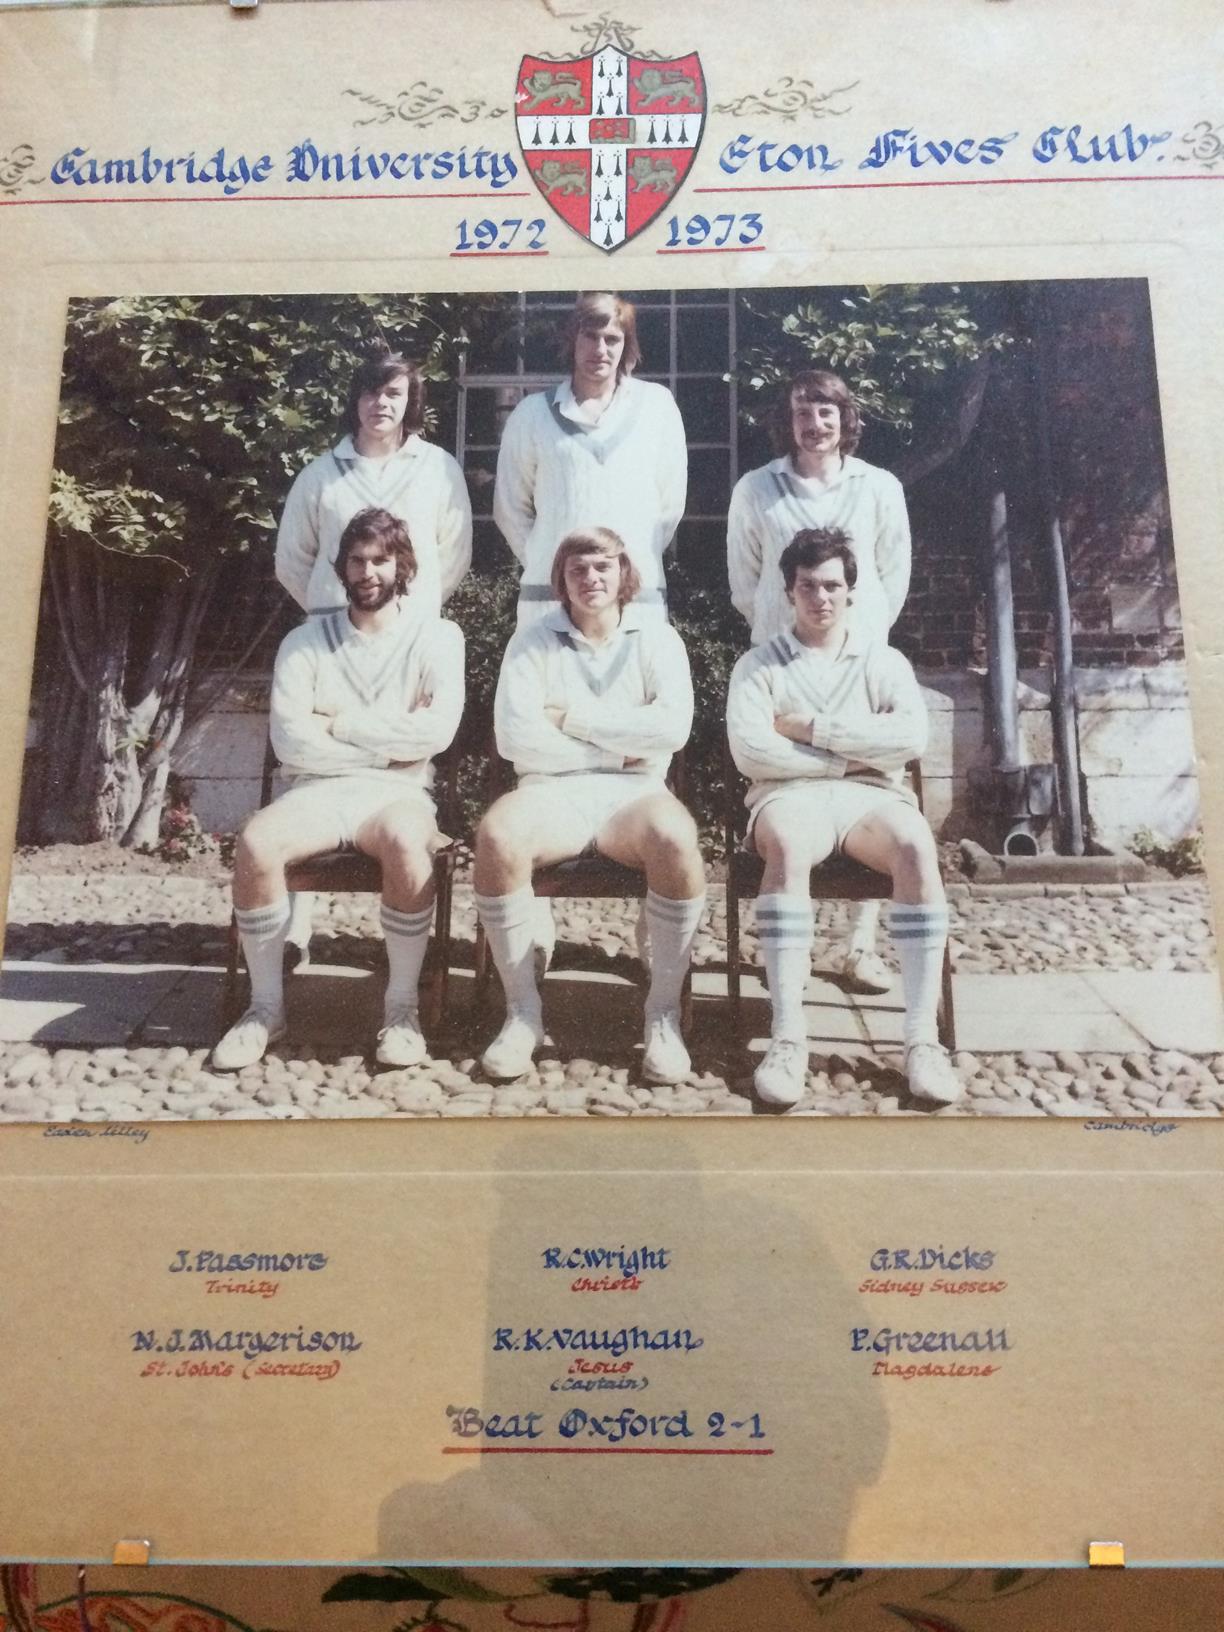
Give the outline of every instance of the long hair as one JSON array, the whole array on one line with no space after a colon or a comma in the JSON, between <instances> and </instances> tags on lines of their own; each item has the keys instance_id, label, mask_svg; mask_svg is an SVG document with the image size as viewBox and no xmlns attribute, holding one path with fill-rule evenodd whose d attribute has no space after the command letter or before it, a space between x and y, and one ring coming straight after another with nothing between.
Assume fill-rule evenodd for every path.
<instances>
[{"instance_id":1,"label":"long hair","mask_svg":"<svg viewBox=\"0 0 1224 1632\"><path fill-rule=\"evenodd\" d=\"M347 524L340 537L334 566L337 576L347 588L346 565L349 552L356 545L370 541L378 542L394 555L396 562L396 589L398 594L404 593L417 575L417 560L406 525L387 510L376 507L368 507L356 513Z\"/></svg>"},{"instance_id":2,"label":"long hair","mask_svg":"<svg viewBox=\"0 0 1224 1632\"><path fill-rule=\"evenodd\" d=\"M792 417L793 401L827 403L837 406L841 415L839 450L843 456L854 454L862 435L862 417L856 401L850 389L840 376L828 370L804 370L792 376L779 393L770 422L771 438L778 455L793 455L798 452L794 436Z\"/></svg>"},{"instance_id":3,"label":"long hair","mask_svg":"<svg viewBox=\"0 0 1224 1632\"><path fill-rule=\"evenodd\" d=\"M424 425L425 403L425 387L423 378L417 366L402 355L384 348L368 355L357 368L351 380L342 420L345 430L355 438L359 432L358 403L361 396L378 390L395 379L403 378L407 381L408 393L406 408L400 431L401 444L410 435L420 431Z\"/></svg>"},{"instance_id":4,"label":"long hair","mask_svg":"<svg viewBox=\"0 0 1224 1632\"><path fill-rule=\"evenodd\" d=\"M620 535L608 528L595 527L571 532L559 544L553 560L550 581L554 596L569 612L570 606L565 584L565 566L568 561L577 556L596 554L621 560L618 605L622 608L636 597L641 587L640 576Z\"/></svg>"},{"instance_id":5,"label":"long hair","mask_svg":"<svg viewBox=\"0 0 1224 1632\"><path fill-rule=\"evenodd\" d=\"M567 369L573 369L575 343L580 332L599 331L610 323L615 323L623 332L624 344L617 372L618 380L632 375L642 356L637 334L636 309L632 303L611 292L582 292L577 298L574 306L564 321L561 343L561 363Z\"/></svg>"}]
</instances>

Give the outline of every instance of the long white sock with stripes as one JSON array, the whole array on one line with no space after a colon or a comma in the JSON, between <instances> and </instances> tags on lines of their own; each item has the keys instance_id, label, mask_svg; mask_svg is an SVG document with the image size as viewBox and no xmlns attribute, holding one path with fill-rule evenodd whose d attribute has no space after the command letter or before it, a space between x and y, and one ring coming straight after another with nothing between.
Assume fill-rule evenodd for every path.
<instances>
[{"instance_id":1,"label":"long white sock with stripes","mask_svg":"<svg viewBox=\"0 0 1224 1632\"><path fill-rule=\"evenodd\" d=\"M500 896L475 895L475 905L486 932L490 951L503 985L508 1017L517 1016L525 1020L538 1032L542 1032L542 999L536 983L534 957L537 919L536 898L530 884L516 891Z\"/></svg>"},{"instance_id":2,"label":"long white sock with stripes","mask_svg":"<svg viewBox=\"0 0 1224 1632\"><path fill-rule=\"evenodd\" d=\"M645 902L645 914L651 949L651 979L646 1004L647 1015L652 1016L679 1010L684 980L690 963L693 945L706 905L706 892L692 898L676 899L665 897L648 890Z\"/></svg>"},{"instance_id":3,"label":"long white sock with stripes","mask_svg":"<svg viewBox=\"0 0 1224 1632\"><path fill-rule=\"evenodd\" d=\"M758 895L756 903L756 921L772 1009L771 1036L801 1041L807 1037L803 1003L810 967L813 932L813 908L808 896L776 893Z\"/></svg>"},{"instance_id":4,"label":"long white sock with stripes","mask_svg":"<svg viewBox=\"0 0 1224 1632\"><path fill-rule=\"evenodd\" d=\"M904 1041L907 1048L919 1043L936 1043L938 1039L937 1012L945 947L948 933L949 915L946 904L906 904L894 902L891 906L889 924L900 965L905 1006Z\"/></svg>"},{"instance_id":5,"label":"long white sock with stripes","mask_svg":"<svg viewBox=\"0 0 1224 1632\"><path fill-rule=\"evenodd\" d=\"M284 1012L283 973L283 952L290 915L289 896L283 895L271 904L249 909L235 909L235 917L250 978L252 1007L279 1018Z\"/></svg>"},{"instance_id":6,"label":"long white sock with stripes","mask_svg":"<svg viewBox=\"0 0 1224 1632\"><path fill-rule=\"evenodd\" d=\"M385 1012L388 1017L396 1010L416 1010L418 1006L418 989L421 971L428 944L433 912L432 904L413 914L390 907L384 899L380 905L380 921L386 943L389 971L385 1000Z\"/></svg>"}]
</instances>

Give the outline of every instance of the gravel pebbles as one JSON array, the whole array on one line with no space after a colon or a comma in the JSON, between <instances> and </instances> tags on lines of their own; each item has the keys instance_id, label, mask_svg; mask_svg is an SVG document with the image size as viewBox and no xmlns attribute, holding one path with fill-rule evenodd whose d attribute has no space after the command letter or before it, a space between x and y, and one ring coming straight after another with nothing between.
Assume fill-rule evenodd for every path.
<instances>
[{"instance_id":1,"label":"gravel pebbles","mask_svg":"<svg viewBox=\"0 0 1224 1632\"><path fill-rule=\"evenodd\" d=\"M379 1071L363 1055L278 1045L263 1062L233 1076L207 1070L205 1050L180 1047L55 1048L23 1043L0 1044L0 1121L365 1117L761 1115L751 1093L751 1061L735 1038L707 1013L694 1045L694 1073L675 1088L650 1088L637 1080L635 1043L621 1024L587 1056L564 1059L546 1050L529 1074L509 1086L484 1082L475 1057L494 1020L471 1033L456 1029L438 1058L407 1070ZM805 1098L791 1115L1216 1116L1224 1113L1224 1055L1193 1056L1172 1051L1128 1055L1026 1052L954 1057L967 1088L964 1103L932 1112L910 1100L892 1055L812 1055ZM952 884L952 951L958 971L983 974L1124 969L1195 972L1215 968L1207 883L1194 879L1157 884L1029 889ZM208 879L150 875L30 873L14 875L5 952L9 958L65 963L218 964L224 959L229 908L225 886ZM634 903L558 901L554 913L565 967L634 973ZM313 961L374 969L382 958L374 897L345 896L319 899ZM725 918L721 886L713 885L710 912L695 949L696 968L723 963ZM462 877L455 886L454 962L471 968L473 923L470 885ZM841 941L845 909L826 903L818 905L814 964L821 967ZM741 945L745 962L757 960L751 908L744 908Z\"/></svg>"}]
</instances>

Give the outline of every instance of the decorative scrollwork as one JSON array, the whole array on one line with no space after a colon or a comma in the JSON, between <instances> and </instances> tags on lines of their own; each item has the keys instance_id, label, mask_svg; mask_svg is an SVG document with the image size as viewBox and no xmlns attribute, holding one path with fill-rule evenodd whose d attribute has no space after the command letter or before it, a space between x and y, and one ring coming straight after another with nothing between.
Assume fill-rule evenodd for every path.
<instances>
[{"instance_id":1,"label":"decorative scrollwork","mask_svg":"<svg viewBox=\"0 0 1224 1632\"><path fill-rule=\"evenodd\" d=\"M1196 162L1209 169L1224 160L1224 123L1213 126L1208 119L1197 121L1181 139L1181 144L1189 147L1190 151L1175 153L1174 159L1184 162Z\"/></svg>"},{"instance_id":2,"label":"decorative scrollwork","mask_svg":"<svg viewBox=\"0 0 1224 1632\"><path fill-rule=\"evenodd\" d=\"M0 157L0 193L15 194L23 187L36 186L47 179L45 175L41 176L27 174L36 162L35 150L27 143L20 143Z\"/></svg>"},{"instance_id":3,"label":"decorative scrollwork","mask_svg":"<svg viewBox=\"0 0 1224 1632\"><path fill-rule=\"evenodd\" d=\"M592 56L605 47L611 46L642 60L668 61L663 53L646 49L635 49L634 36L640 24L627 24L605 13L590 22L574 24L570 31L586 40L576 54L580 57ZM575 53L561 54L536 51L531 54L541 61L573 61Z\"/></svg>"},{"instance_id":4,"label":"decorative scrollwork","mask_svg":"<svg viewBox=\"0 0 1224 1632\"><path fill-rule=\"evenodd\" d=\"M750 93L729 102L715 105L713 111L735 115L756 114L776 115L786 122L793 122L801 113L817 119L829 116L841 116L851 111L849 106L839 107L831 105L834 99L843 96L858 86L859 81L825 91L817 91L810 80L784 75L761 94Z\"/></svg>"},{"instance_id":5,"label":"decorative scrollwork","mask_svg":"<svg viewBox=\"0 0 1224 1632\"><path fill-rule=\"evenodd\" d=\"M382 125L397 120L425 128L436 122L454 119L467 125L477 120L505 117L508 108L493 106L483 98L475 97L448 100L441 88L419 79L389 99L351 88L345 90L343 94L355 98L374 110L365 117L354 119L354 126Z\"/></svg>"}]
</instances>

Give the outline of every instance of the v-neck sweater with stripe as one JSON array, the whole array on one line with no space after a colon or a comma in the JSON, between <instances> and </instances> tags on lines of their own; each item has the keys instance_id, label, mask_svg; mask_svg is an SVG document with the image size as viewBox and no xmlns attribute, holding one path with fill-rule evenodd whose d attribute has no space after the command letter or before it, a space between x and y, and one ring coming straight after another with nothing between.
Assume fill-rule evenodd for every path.
<instances>
[{"instance_id":1,"label":"v-neck sweater with stripe","mask_svg":"<svg viewBox=\"0 0 1224 1632\"><path fill-rule=\"evenodd\" d=\"M843 646L832 659L806 648L790 633L783 633L740 657L732 673L727 702L727 726L732 755L739 770L751 783L746 802L751 809L765 794L797 779L842 779L904 789L904 766L924 752L928 733L928 713L911 666L899 651L850 628ZM811 743L799 743L777 731L774 716L791 713L812 717Z\"/></svg>"},{"instance_id":2,"label":"v-neck sweater with stripe","mask_svg":"<svg viewBox=\"0 0 1224 1632\"><path fill-rule=\"evenodd\" d=\"M563 414L561 387L529 395L516 406L505 424L498 455L493 515L513 554L523 567L519 607L520 628L558 606L548 586L557 545L571 531L600 525L620 534L640 575L644 594L638 606L644 616L665 617L663 558L684 512L687 483L687 447L681 415L670 392L661 385L630 378L621 381L609 405L594 425Z\"/></svg>"},{"instance_id":3,"label":"v-neck sweater with stripe","mask_svg":"<svg viewBox=\"0 0 1224 1632\"><path fill-rule=\"evenodd\" d=\"M274 667L270 727L272 747L286 775L294 780L353 775L418 786L432 785L431 758L449 746L458 728L464 702L464 637L456 623L408 611L411 603L406 599L394 624L375 634L355 629L346 612L325 614L300 625L281 644Z\"/></svg>"},{"instance_id":4,"label":"v-neck sweater with stripe","mask_svg":"<svg viewBox=\"0 0 1224 1632\"><path fill-rule=\"evenodd\" d=\"M560 606L512 636L499 675L494 714L498 753L513 762L517 775L633 771L659 780L666 776L671 756L686 744L692 727L693 691L684 643L671 625L630 605L624 609L620 626L604 643L588 642ZM554 724L545 713L549 709L564 711L562 725Z\"/></svg>"},{"instance_id":5,"label":"v-neck sweater with stripe","mask_svg":"<svg viewBox=\"0 0 1224 1632\"><path fill-rule=\"evenodd\" d=\"M903 488L893 474L853 456L847 456L833 481L826 485L800 476L787 456L745 474L734 487L727 522L728 572L733 603L750 624L753 646L793 627L793 615L777 563L796 532L808 527L835 527L847 532L859 572L851 603L851 625L883 642L905 603L911 573L911 539Z\"/></svg>"},{"instance_id":6,"label":"v-neck sweater with stripe","mask_svg":"<svg viewBox=\"0 0 1224 1632\"><path fill-rule=\"evenodd\" d=\"M455 459L446 451L413 435L396 451L382 459L359 456L350 436L345 436L331 452L311 461L293 482L281 520L276 547L276 577L303 610L312 614L345 608L344 589L333 567L344 526L361 510L373 506L387 510L406 525L419 566L412 593L423 607L438 612L470 567L472 527L470 502L464 477Z\"/></svg>"}]
</instances>

